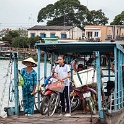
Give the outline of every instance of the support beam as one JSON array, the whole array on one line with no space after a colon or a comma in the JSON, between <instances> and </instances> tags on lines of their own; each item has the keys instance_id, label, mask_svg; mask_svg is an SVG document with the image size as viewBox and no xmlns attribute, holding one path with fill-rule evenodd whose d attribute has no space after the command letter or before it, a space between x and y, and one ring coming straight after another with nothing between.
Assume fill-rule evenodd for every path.
<instances>
[{"instance_id":1,"label":"support beam","mask_svg":"<svg viewBox=\"0 0 124 124\"><path fill-rule=\"evenodd\" d=\"M51 71L53 67L54 62L52 61L54 61L53 58L53 54L51 52L50 64L50 74L51 76Z\"/></svg>"},{"instance_id":2,"label":"support beam","mask_svg":"<svg viewBox=\"0 0 124 124\"><path fill-rule=\"evenodd\" d=\"M108 81L110 81L110 55L108 55Z\"/></svg>"},{"instance_id":3,"label":"support beam","mask_svg":"<svg viewBox=\"0 0 124 124\"><path fill-rule=\"evenodd\" d=\"M114 65L115 75L115 82L114 95L114 110L117 110L117 49L118 48L114 47L114 52L115 64L114 63L115 67Z\"/></svg>"},{"instance_id":4,"label":"support beam","mask_svg":"<svg viewBox=\"0 0 124 124\"><path fill-rule=\"evenodd\" d=\"M38 47L38 90L41 90L39 89L40 87L40 59L41 61L40 54L41 56L40 51L40 47ZM40 94L38 92L38 110L40 110Z\"/></svg>"},{"instance_id":5,"label":"support beam","mask_svg":"<svg viewBox=\"0 0 124 124\"><path fill-rule=\"evenodd\" d=\"M99 51L95 51L96 60L96 64L97 76L97 81L98 95L98 107L99 113L99 117L102 123L103 122L105 121L105 120L103 112L104 111L100 108L102 108L101 93L101 74L100 61L100 55Z\"/></svg>"},{"instance_id":6,"label":"support beam","mask_svg":"<svg viewBox=\"0 0 124 124\"><path fill-rule=\"evenodd\" d=\"M15 105L15 115L19 115L19 100L18 87L18 53L14 52L16 53L12 53L12 57L14 60L14 91Z\"/></svg>"},{"instance_id":7,"label":"support beam","mask_svg":"<svg viewBox=\"0 0 124 124\"><path fill-rule=\"evenodd\" d=\"M48 77L47 76L47 52L44 52L44 78ZM45 79L44 82L45 84Z\"/></svg>"},{"instance_id":8,"label":"support beam","mask_svg":"<svg viewBox=\"0 0 124 124\"><path fill-rule=\"evenodd\" d=\"M118 86L117 90L118 94L117 93L118 97L118 107L116 108L120 109L121 108L120 105L121 99L120 96L121 98L120 92L121 94L121 73L122 75L121 70L122 70L121 66L121 62L120 58L121 60L120 55L120 51L118 49Z\"/></svg>"}]
</instances>

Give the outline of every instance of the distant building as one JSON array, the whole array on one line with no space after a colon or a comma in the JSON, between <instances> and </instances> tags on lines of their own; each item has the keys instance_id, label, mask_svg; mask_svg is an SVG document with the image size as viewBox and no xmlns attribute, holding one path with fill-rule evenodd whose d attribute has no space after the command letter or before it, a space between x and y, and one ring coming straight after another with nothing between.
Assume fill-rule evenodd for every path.
<instances>
[{"instance_id":1,"label":"distant building","mask_svg":"<svg viewBox=\"0 0 124 124\"><path fill-rule=\"evenodd\" d=\"M111 41L109 40L114 39L116 41L120 41L124 40L124 25L109 25L105 26L101 25L86 25L84 29L85 29L85 38L90 39L94 39L94 40L98 38L101 40L99 41ZM119 42L120 44L122 43L120 42Z\"/></svg>"},{"instance_id":2,"label":"distant building","mask_svg":"<svg viewBox=\"0 0 124 124\"><path fill-rule=\"evenodd\" d=\"M1 38L5 36L11 29L7 28L8 29L4 29L0 31L0 36Z\"/></svg>"},{"instance_id":3,"label":"distant building","mask_svg":"<svg viewBox=\"0 0 124 124\"><path fill-rule=\"evenodd\" d=\"M0 41L0 47L9 47L10 45L10 41Z\"/></svg>"},{"instance_id":4,"label":"distant building","mask_svg":"<svg viewBox=\"0 0 124 124\"><path fill-rule=\"evenodd\" d=\"M120 40L124 40L124 25L109 25L111 26L106 26L106 35L107 33L106 38L107 39L111 39Z\"/></svg>"},{"instance_id":5,"label":"distant building","mask_svg":"<svg viewBox=\"0 0 124 124\"><path fill-rule=\"evenodd\" d=\"M85 38L88 39L94 39L94 40L98 38L101 40L99 41L107 39L106 38L106 26L94 25L87 25L84 27L85 31Z\"/></svg>"},{"instance_id":6,"label":"distant building","mask_svg":"<svg viewBox=\"0 0 124 124\"><path fill-rule=\"evenodd\" d=\"M51 37L51 38L58 37L58 39L73 39L78 40L82 39L82 33L83 31L79 28L75 26L43 26L37 25L28 29L28 37L32 37L39 36L42 38Z\"/></svg>"}]
</instances>

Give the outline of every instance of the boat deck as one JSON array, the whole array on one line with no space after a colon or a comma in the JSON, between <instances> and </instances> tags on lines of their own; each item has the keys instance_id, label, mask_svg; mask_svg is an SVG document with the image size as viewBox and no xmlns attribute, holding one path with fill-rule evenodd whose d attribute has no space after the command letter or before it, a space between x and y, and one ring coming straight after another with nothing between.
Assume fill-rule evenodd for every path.
<instances>
[{"instance_id":1,"label":"boat deck","mask_svg":"<svg viewBox=\"0 0 124 124\"><path fill-rule=\"evenodd\" d=\"M98 121L98 114L94 115L93 114L92 122L90 122L91 117L90 113L84 114L82 114L82 111L77 111L73 112L71 117L59 116L60 115L55 113L53 116L50 117L46 115L36 114L35 114L31 116L27 117L23 115L19 116L10 116L6 118L0 118L0 124L96 124Z\"/></svg>"}]
</instances>

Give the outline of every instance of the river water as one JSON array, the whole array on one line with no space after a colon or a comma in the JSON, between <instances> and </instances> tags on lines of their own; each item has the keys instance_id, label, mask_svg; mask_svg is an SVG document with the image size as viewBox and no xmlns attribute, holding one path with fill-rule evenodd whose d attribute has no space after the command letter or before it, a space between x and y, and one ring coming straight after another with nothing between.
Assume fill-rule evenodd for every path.
<instances>
[{"instance_id":1,"label":"river water","mask_svg":"<svg viewBox=\"0 0 124 124\"><path fill-rule=\"evenodd\" d=\"M0 60L0 108L2 104L1 112L0 110L0 115L3 116L5 114L4 109L4 107L14 107L14 101L12 102L8 102L9 98L9 88L10 82L14 77L14 72L13 74L14 68L14 64L13 66L14 62L11 67L13 67L11 68L13 69L9 68L9 72L8 70L8 66L10 62L9 60ZM40 77L42 78L44 74L43 71L44 73L44 64L42 63L40 64L41 72ZM22 91L21 86L17 87L19 88L19 101L23 100L22 99ZM20 69L24 67L25 67L21 62L20 60L18 63L18 69ZM47 71L48 69L47 74L48 75L50 75L50 64L47 64ZM35 72L38 72L38 68L37 67L33 68L37 71ZM42 85L43 81L42 79L40 83L41 83ZM8 72L8 76L6 76L7 72ZM10 73L11 71L12 69L12 74ZM5 88L5 92L3 91Z\"/></svg>"}]
</instances>

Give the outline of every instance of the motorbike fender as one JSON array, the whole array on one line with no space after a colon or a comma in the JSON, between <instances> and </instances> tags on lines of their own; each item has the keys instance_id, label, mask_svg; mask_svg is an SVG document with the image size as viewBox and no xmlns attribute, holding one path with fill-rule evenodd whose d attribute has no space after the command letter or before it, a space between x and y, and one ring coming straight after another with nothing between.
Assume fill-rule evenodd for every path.
<instances>
[{"instance_id":1,"label":"motorbike fender","mask_svg":"<svg viewBox=\"0 0 124 124\"><path fill-rule=\"evenodd\" d=\"M47 96L51 95L52 93L53 92L49 90L47 91L46 91L44 95Z\"/></svg>"},{"instance_id":2,"label":"motorbike fender","mask_svg":"<svg viewBox=\"0 0 124 124\"><path fill-rule=\"evenodd\" d=\"M95 94L97 94L97 93L94 89L90 88L88 88L88 90Z\"/></svg>"},{"instance_id":3,"label":"motorbike fender","mask_svg":"<svg viewBox=\"0 0 124 124\"><path fill-rule=\"evenodd\" d=\"M81 92L77 92L76 90L75 95L76 96L77 94L78 97L82 99L83 98Z\"/></svg>"}]
</instances>

